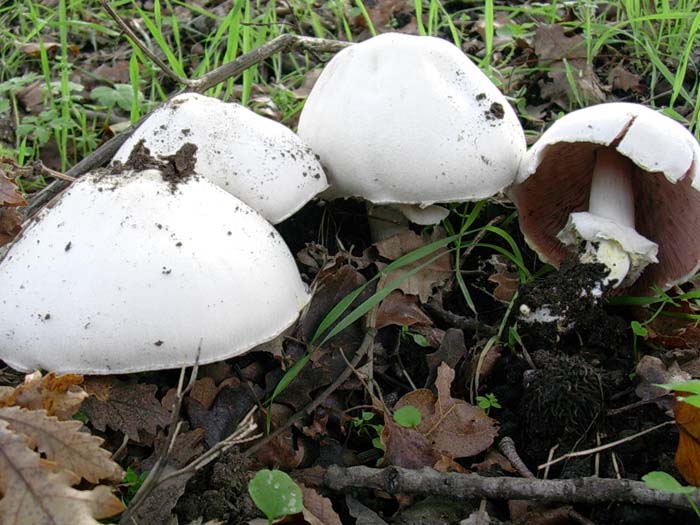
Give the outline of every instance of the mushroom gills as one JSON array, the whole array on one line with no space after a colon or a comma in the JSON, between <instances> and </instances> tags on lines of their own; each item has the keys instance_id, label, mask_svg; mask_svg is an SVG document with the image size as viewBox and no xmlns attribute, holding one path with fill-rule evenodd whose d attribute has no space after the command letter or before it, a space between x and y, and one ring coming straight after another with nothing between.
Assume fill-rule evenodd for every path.
<instances>
[{"instance_id":1,"label":"mushroom gills","mask_svg":"<svg viewBox=\"0 0 700 525\"><path fill-rule=\"evenodd\" d=\"M634 188L631 182L635 167L631 161L611 147L603 147L596 152L596 159L591 184L588 211L571 213L565 226L556 236L566 246L578 247L585 240L583 251L579 254L579 260L584 263L603 263L610 269L605 284L613 282L613 287L628 286L636 281L646 266L657 261L658 245L637 232L635 226Z\"/></svg>"}]
</instances>

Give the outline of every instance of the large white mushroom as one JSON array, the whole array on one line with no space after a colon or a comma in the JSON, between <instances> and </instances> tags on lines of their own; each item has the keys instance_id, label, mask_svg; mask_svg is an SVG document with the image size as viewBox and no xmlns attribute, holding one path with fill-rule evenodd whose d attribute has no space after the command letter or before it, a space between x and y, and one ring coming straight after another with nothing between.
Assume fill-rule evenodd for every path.
<instances>
[{"instance_id":1,"label":"large white mushroom","mask_svg":"<svg viewBox=\"0 0 700 525\"><path fill-rule=\"evenodd\" d=\"M186 143L197 145L196 171L235 196L257 211L273 224L277 224L292 215L327 187L326 177L315 155L300 138L282 124L263 117L240 105L193 93L186 93L175 97L154 112L138 127L116 153L114 160L126 162L133 149L142 141L154 157L172 155Z\"/></svg>"},{"instance_id":2,"label":"large white mushroom","mask_svg":"<svg viewBox=\"0 0 700 525\"><path fill-rule=\"evenodd\" d=\"M287 246L273 227L251 208L206 180L190 177L182 181L165 180L158 170L113 175L105 172L88 174L73 184L54 204L43 210L23 232L0 263L0 358L20 371L41 368L62 372L106 374L171 368L193 363L201 345L201 364L235 356L279 335L292 324L309 298Z\"/></svg>"},{"instance_id":3,"label":"large white mushroom","mask_svg":"<svg viewBox=\"0 0 700 525\"><path fill-rule=\"evenodd\" d=\"M372 203L396 205L414 222L421 224L438 222L446 216L446 211L434 208L433 203L479 200L496 194L513 181L526 148L524 133L515 113L495 85L454 45L442 39L393 33L386 33L342 50L326 66L310 94L300 117L298 133L319 156L328 176L330 188L324 195L330 197L360 197Z\"/></svg>"},{"instance_id":4,"label":"large white mushroom","mask_svg":"<svg viewBox=\"0 0 700 525\"><path fill-rule=\"evenodd\" d=\"M647 107L629 103L610 103L590 107L570 113L553 124L531 149L522 164L516 183L508 192L519 211L521 229L528 243L544 261L557 265L576 254L582 262L601 262L609 268L609 282L631 292L648 293L652 284L664 289L685 281L699 270L700 261L700 147L690 132L680 124Z\"/></svg>"}]
</instances>

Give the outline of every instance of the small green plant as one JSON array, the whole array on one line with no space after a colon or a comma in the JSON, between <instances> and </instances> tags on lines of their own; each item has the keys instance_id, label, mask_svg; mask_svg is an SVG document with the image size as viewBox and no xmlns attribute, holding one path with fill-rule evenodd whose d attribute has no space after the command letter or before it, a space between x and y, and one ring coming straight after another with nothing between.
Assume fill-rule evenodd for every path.
<instances>
[{"instance_id":1,"label":"small green plant","mask_svg":"<svg viewBox=\"0 0 700 525\"><path fill-rule=\"evenodd\" d=\"M145 471L139 474L130 467L128 467L121 485L126 488L126 493L123 498L125 504L128 505L140 488L147 477L149 472Z\"/></svg>"},{"instance_id":2,"label":"small green plant","mask_svg":"<svg viewBox=\"0 0 700 525\"><path fill-rule=\"evenodd\" d=\"M698 488L690 486L682 486L677 480L667 473L662 471L653 471L642 477L642 480L649 488L673 494L681 494L685 495L697 516L700 517L700 510L691 497L692 494L697 493Z\"/></svg>"},{"instance_id":3,"label":"small green plant","mask_svg":"<svg viewBox=\"0 0 700 525\"><path fill-rule=\"evenodd\" d=\"M492 393L488 393L484 396L477 396L476 399L478 405L488 416L491 409L494 408L498 409L502 408L498 401L497 397Z\"/></svg>"},{"instance_id":4,"label":"small green plant","mask_svg":"<svg viewBox=\"0 0 700 525\"><path fill-rule=\"evenodd\" d=\"M418 426L421 421L421 415L418 409L410 405L407 405L396 410L393 415L393 418L396 423L407 428L413 428Z\"/></svg>"},{"instance_id":5,"label":"small green plant","mask_svg":"<svg viewBox=\"0 0 700 525\"><path fill-rule=\"evenodd\" d=\"M363 411L360 417L352 418L352 424L359 435L364 435L370 438L374 447L383 452L385 451L385 448L381 441L380 435L381 436L384 426L380 424L375 424L371 423L375 416L374 412Z\"/></svg>"},{"instance_id":6,"label":"small green plant","mask_svg":"<svg viewBox=\"0 0 700 525\"><path fill-rule=\"evenodd\" d=\"M268 524L272 524L275 519L288 515L301 512L303 508L303 496L300 488L289 475L282 471L265 469L257 472L248 485L248 491L254 503L268 519Z\"/></svg>"},{"instance_id":7,"label":"small green plant","mask_svg":"<svg viewBox=\"0 0 700 525\"><path fill-rule=\"evenodd\" d=\"M416 344L421 347L425 348L429 346L429 343L426 337L421 334L410 331L408 327L404 325L401 328L401 337L404 338L410 339Z\"/></svg>"},{"instance_id":8,"label":"small green plant","mask_svg":"<svg viewBox=\"0 0 700 525\"><path fill-rule=\"evenodd\" d=\"M683 393L683 395L677 395L676 398L678 401L682 401L691 405L697 408L700 408L700 380L689 380L680 382L665 384L660 384L654 385L670 391Z\"/></svg>"}]
</instances>

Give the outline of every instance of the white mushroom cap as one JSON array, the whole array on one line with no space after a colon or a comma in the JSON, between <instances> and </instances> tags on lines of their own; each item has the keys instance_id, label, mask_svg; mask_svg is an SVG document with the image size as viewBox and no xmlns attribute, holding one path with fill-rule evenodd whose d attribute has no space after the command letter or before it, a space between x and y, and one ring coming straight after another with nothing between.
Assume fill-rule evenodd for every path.
<instances>
[{"instance_id":1,"label":"white mushroom cap","mask_svg":"<svg viewBox=\"0 0 700 525\"><path fill-rule=\"evenodd\" d=\"M201 344L200 364L235 356L279 335L292 324L309 298L287 246L273 227L252 209L206 180L190 178L174 187L155 170L114 175L90 173L74 183L52 207L43 210L11 248L0 264L0 358L21 371L42 368L59 372L107 374L171 368L193 363Z\"/></svg>"},{"instance_id":2,"label":"white mushroom cap","mask_svg":"<svg viewBox=\"0 0 700 525\"><path fill-rule=\"evenodd\" d=\"M257 211L273 224L277 224L292 215L328 186L326 177L314 154L297 135L281 124L263 117L240 105L193 93L187 93L175 97L158 109L142 123L116 153L114 160L125 162L133 149L141 139L154 157L172 155L185 143L194 143L197 147L196 171L235 196Z\"/></svg>"},{"instance_id":3,"label":"white mushroom cap","mask_svg":"<svg viewBox=\"0 0 700 525\"><path fill-rule=\"evenodd\" d=\"M298 133L319 156L332 186L325 195L332 197L360 197L377 204L394 203L428 205L437 202L451 202L482 199L496 194L513 181L521 158L526 149L524 133L513 110L494 84L453 44L438 38L386 33L342 50L326 66L309 96L300 117Z\"/></svg>"},{"instance_id":4,"label":"white mushroom cap","mask_svg":"<svg viewBox=\"0 0 700 525\"><path fill-rule=\"evenodd\" d=\"M544 261L557 265L573 254L557 237L568 222L584 220L588 235L598 239L609 237L610 233L600 222L594 228L584 215L577 213L587 211L593 169L596 153L602 147L613 148L633 163L634 219L636 232L658 245L658 264L649 264L627 293L648 293L650 286L656 285L664 289L685 281L697 271L700 265L700 172L700 147L692 135L680 124L647 107L629 103L607 103L579 110L562 117L545 132L524 158L515 185L507 191L518 208L521 228L528 243ZM637 256L656 256L652 245L630 239L631 248Z\"/></svg>"}]
</instances>

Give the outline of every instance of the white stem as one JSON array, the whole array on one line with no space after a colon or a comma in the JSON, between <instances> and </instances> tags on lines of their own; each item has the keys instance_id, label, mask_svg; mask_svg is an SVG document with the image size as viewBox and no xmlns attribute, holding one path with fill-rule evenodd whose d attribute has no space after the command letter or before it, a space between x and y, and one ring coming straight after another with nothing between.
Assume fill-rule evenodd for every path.
<instances>
[{"instance_id":1,"label":"white stem","mask_svg":"<svg viewBox=\"0 0 700 525\"><path fill-rule=\"evenodd\" d=\"M634 169L632 162L611 148L602 148L597 151L595 164L591 183L589 199L589 213L609 219L621 225L634 228L635 222L634 192L632 182L632 176Z\"/></svg>"}]
</instances>

